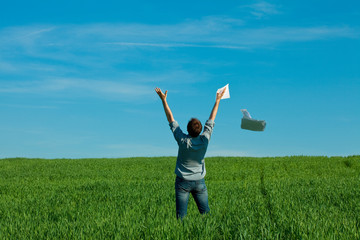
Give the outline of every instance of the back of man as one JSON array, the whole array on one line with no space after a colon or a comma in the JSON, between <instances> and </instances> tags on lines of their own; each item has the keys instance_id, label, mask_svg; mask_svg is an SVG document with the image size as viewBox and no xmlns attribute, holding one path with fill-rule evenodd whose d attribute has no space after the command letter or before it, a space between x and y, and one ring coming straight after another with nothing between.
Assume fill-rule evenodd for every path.
<instances>
[{"instance_id":1,"label":"back of man","mask_svg":"<svg viewBox=\"0 0 360 240\"><path fill-rule=\"evenodd\" d=\"M193 137L187 134L184 134L180 128L179 124L175 121L169 124L170 128L173 133L174 137L177 142L179 146L175 172L177 176L186 180L199 180L205 177L206 172L205 163L204 159L213 129L214 125L214 120L208 120L204 127L204 132L196 137Z\"/></svg>"},{"instance_id":2,"label":"back of man","mask_svg":"<svg viewBox=\"0 0 360 240\"><path fill-rule=\"evenodd\" d=\"M184 134L175 120L166 99L167 97L167 90L164 94L158 87L155 90L162 101L165 113L171 129L177 142L179 147L175 173L177 176L175 182L176 208L176 217L181 219L186 216L189 194L191 193L201 214L205 214L209 212L208 195L204 177L206 173L204 158L214 125L214 121L217 114L219 104L221 99L225 92L226 88L221 92L216 94L216 100L208 121L206 123L204 127L204 132L200 134L202 130L201 122L197 119L191 119L188 124L188 135Z\"/></svg>"}]
</instances>

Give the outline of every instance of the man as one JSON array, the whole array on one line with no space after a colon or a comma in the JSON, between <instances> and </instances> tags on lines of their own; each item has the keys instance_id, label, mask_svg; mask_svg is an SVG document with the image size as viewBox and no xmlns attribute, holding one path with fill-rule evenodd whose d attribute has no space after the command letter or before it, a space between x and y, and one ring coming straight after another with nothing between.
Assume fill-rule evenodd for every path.
<instances>
[{"instance_id":1,"label":"man","mask_svg":"<svg viewBox=\"0 0 360 240\"><path fill-rule=\"evenodd\" d=\"M201 123L197 118L192 118L187 124L188 135L183 133L179 126L179 124L175 121L166 99L167 97L167 90L164 94L159 88L155 88L155 90L159 96L162 102L168 122L179 147L175 173L177 175L175 183L176 201L176 214L178 219L182 219L186 215L189 195L191 193L201 214L208 213L210 210L208 202L208 194L204 179L206 172L204 159L208 144L213 130L215 117L216 117L220 101L225 92L226 89L216 94L216 100L209 118L205 124L203 133L201 135L202 127Z\"/></svg>"}]
</instances>

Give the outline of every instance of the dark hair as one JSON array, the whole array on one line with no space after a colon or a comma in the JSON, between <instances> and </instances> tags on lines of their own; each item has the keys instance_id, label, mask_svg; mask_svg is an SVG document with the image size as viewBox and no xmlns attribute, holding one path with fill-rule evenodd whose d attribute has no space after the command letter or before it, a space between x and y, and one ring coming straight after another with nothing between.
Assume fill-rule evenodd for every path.
<instances>
[{"instance_id":1,"label":"dark hair","mask_svg":"<svg viewBox=\"0 0 360 240\"><path fill-rule=\"evenodd\" d=\"M202 130L202 126L201 122L197 119L195 118L191 118L189 122L188 121L187 130L188 132L191 137L196 137L200 134Z\"/></svg>"}]
</instances>

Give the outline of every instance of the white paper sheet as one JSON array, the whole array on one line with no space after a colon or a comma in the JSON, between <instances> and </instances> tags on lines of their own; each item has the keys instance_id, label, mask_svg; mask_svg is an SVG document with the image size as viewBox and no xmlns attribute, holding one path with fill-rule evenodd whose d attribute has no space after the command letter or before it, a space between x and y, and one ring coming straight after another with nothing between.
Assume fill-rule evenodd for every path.
<instances>
[{"instance_id":1,"label":"white paper sheet","mask_svg":"<svg viewBox=\"0 0 360 240\"><path fill-rule=\"evenodd\" d=\"M245 119L246 118L251 119L251 115L250 114L247 110L248 109L241 109L242 112Z\"/></svg>"},{"instance_id":2,"label":"white paper sheet","mask_svg":"<svg viewBox=\"0 0 360 240\"><path fill-rule=\"evenodd\" d=\"M222 98L220 99L225 99L230 98L229 88L229 84L227 84L227 85L217 90L217 93L221 92L221 90L222 92L224 88L226 88L225 92Z\"/></svg>"}]
</instances>

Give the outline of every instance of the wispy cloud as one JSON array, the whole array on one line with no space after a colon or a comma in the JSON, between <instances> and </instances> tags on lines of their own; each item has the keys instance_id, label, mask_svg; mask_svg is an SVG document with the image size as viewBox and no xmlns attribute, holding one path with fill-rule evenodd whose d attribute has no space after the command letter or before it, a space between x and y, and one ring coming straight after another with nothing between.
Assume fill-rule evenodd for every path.
<instances>
[{"instance_id":1,"label":"wispy cloud","mask_svg":"<svg viewBox=\"0 0 360 240\"><path fill-rule=\"evenodd\" d=\"M17 108L34 109L55 109L58 108L54 106L42 105L36 105L20 104L0 104L0 106L2 106L12 108Z\"/></svg>"},{"instance_id":2,"label":"wispy cloud","mask_svg":"<svg viewBox=\"0 0 360 240\"><path fill-rule=\"evenodd\" d=\"M317 27L268 27L260 29L247 29L238 33L238 37L242 39L241 41L243 45L251 46L256 47L273 45L288 42L301 42L305 41L326 40L336 38L358 38L360 35L356 30L349 27L315 26Z\"/></svg>"},{"instance_id":3,"label":"wispy cloud","mask_svg":"<svg viewBox=\"0 0 360 240\"><path fill-rule=\"evenodd\" d=\"M201 21L188 21L180 24L168 25L120 24L65 25L53 27L40 26L16 27L0 30L0 71L5 72L30 73L32 76L34 72L64 73L68 72L72 75L78 71L82 74L95 69L101 69L107 72L114 71L115 65L126 63L135 59L144 58L148 61L154 61L154 57L150 59L145 50L154 48L166 51L173 48L212 48L232 50L239 50L259 48L277 45L282 43L333 39L337 38L358 38L360 34L358 30L347 26L279 27L248 28L232 19L209 18Z\"/></svg>"},{"instance_id":4,"label":"wispy cloud","mask_svg":"<svg viewBox=\"0 0 360 240\"><path fill-rule=\"evenodd\" d=\"M181 23L170 25L158 25L136 24L132 23L126 24L101 24L79 25L45 26L40 26L16 27L0 30L0 50L6 52L16 47L34 51L38 50L38 54L44 53L44 56L51 56L55 58L65 53L72 53L85 50L91 52L96 51L100 54L112 50L111 45L139 47L173 48L186 47L240 49L251 47L260 47L266 45L290 41L306 41L338 37L342 38L355 37L359 37L359 32L351 27L341 26L284 27L248 28L241 20L222 17L209 17L199 20L189 20ZM277 10L274 6L265 2L262 2L248 6L259 12L276 14ZM257 40L262 37L261 41Z\"/></svg>"},{"instance_id":5,"label":"wispy cloud","mask_svg":"<svg viewBox=\"0 0 360 240\"><path fill-rule=\"evenodd\" d=\"M98 78L94 79L88 78L60 77L52 77L36 76L40 79L26 80L2 81L0 85L0 93L19 94L42 94L51 96L55 93L59 93L59 95L66 96L108 98L127 101L137 99L154 99L154 87L159 84L170 86L168 84L192 83L205 81L203 76L197 74L179 70L172 71L167 70L162 73L130 72L124 72L116 77L106 78ZM176 89L171 91L176 94Z\"/></svg>"},{"instance_id":6,"label":"wispy cloud","mask_svg":"<svg viewBox=\"0 0 360 240\"><path fill-rule=\"evenodd\" d=\"M143 58L145 62L157 61L157 58L150 58L147 50L154 49L167 51L176 48L200 48L236 50L252 49L277 45L287 42L293 42L323 40L335 38L359 38L359 30L346 26L280 27L248 28L241 20L222 17L209 17L199 20L188 20L181 23L170 25L122 24L100 24L45 26L28 26L0 29L0 72L24 73L26 76L46 73L62 74L67 73L73 76L79 73L83 77L87 73L100 69L104 72L110 72L117 71L116 66Z\"/></svg>"},{"instance_id":7,"label":"wispy cloud","mask_svg":"<svg viewBox=\"0 0 360 240\"><path fill-rule=\"evenodd\" d=\"M115 42L111 43L107 43L107 44L112 45L126 46L133 47L150 47L169 48L179 48L183 47L194 48L215 48L234 49L246 49L247 47L238 46L230 45L206 45L196 44L176 43L155 43L137 42Z\"/></svg>"},{"instance_id":8,"label":"wispy cloud","mask_svg":"<svg viewBox=\"0 0 360 240\"><path fill-rule=\"evenodd\" d=\"M120 50L126 50L130 47L165 48L218 48L239 50L253 48L265 47L280 44L286 42L295 42L321 40L336 38L355 38L359 37L359 32L351 27L343 26L331 26L295 27L275 27L253 28L247 28L243 26L234 25L230 22L222 22L212 27L207 26L204 30L197 22L193 27L190 23L170 26L147 26L143 25L139 26L133 26L130 35L127 31L123 30L124 26L109 26L107 31L112 32L117 32L119 33L108 37L106 42L98 42L97 44L103 44L107 46L113 46L124 47ZM105 36L107 33L100 31L99 34ZM121 41L111 41L117 39Z\"/></svg>"},{"instance_id":9,"label":"wispy cloud","mask_svg":"<svg viewBox=\"0 0 360 240\"><path fill-rule=\"evenodd\" d=\"M182 70L177 63L169 63L167 67L162 63L157 65L157 69L149 71L149 67L153 68L154 64L159 58L168 59L160 52L167 51L173 51L177 48L196 48L223 49L229 51L237 51L278 45L282 43L333 39L334 38L359 38L359 30L348 26L277 27L253 28L247 27L245 22L240 19L229 18L225 16L211 16L196 20L188 20L175 24L154 25L130 23L106 24L66 25L53 26L49 25L39 25L5 28L0 30L0 78L3 82L0 86L0 93L25 93L66 92L75 91L85 93L93 93L105 96L128 96L150 96L154 83L165 82L179 83L204 81L204 77L197 73L189 73ZM255 11L270 14L277 14L277 8L265 2L260 2L250 6ZM7 80L8 75L16 81Z\"/></svg>"},{"instance_id":10,"label":"wispy cloud","mask_svg":"<svg viewBox=\"0 0 360 240\"><path fill-rule=\"evenodd\" d=\"M16 67L11 63L5 61L0 58L0 71L5 72L5 71L8 72L15 71L16 69Z\"/></svg>"},{"instance_id":11,"label":"wispy cloud","mask_svg":"<svg viewBox=\"0 0 360 240\"><path fill-rule=\"evenodd\" d=\"M261 1L250 5L248 5L242 7L250 9L250 13L255 16L259 18L261 18L265 16L272 15L280 14L281 13L278 6L265 1Z\"/></svg>"},{"instance_id":12,"label":"wispy cloud","mask_svg":"<svg viewBox=\"0 0 360 240\"><path fill-rule=\"evenodd\" d=\"M102 80L74 79L49 79L51 80L35 81L27 82L19 81L15 81L3 83L0 88L0 92L7 93L32 93L36 94L41 93L66 92L73 92L92 93L102 94L108 96L119 96L119 98L136 98L152 94L153 96L153 88L148 87L145 85L129 83L128 81L118 82L114 81Z\"/></svg>"}]
</instances>

